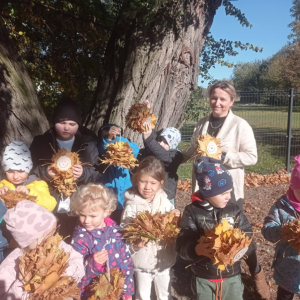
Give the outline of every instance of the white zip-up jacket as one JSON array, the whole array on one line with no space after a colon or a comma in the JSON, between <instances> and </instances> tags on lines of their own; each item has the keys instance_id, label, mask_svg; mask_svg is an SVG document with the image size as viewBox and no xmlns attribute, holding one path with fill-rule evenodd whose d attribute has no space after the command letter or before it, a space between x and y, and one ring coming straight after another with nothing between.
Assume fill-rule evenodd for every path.
<instances>
[{"instance_id":1,"label":"white zip-up jacket","mask_svg":"<svg viewBox=\"0 0 300 300\"><path fill-rule=\"evenodd\" d=\"M257 161L257 151L256 142L252 128L245 120L237 116L230 110L226 119L217 136L220 140L222 151L227 152L223 163L233 177L233 181L234 193L236 201L244 198L244 166L255 165ZM210 116L208 116L201 119L196 126L191 141L190 147L183 152L184 162L192 158L196 154L196 150L198 145L197 140L199 135L205 135L208 129ZM194 170L193 169L192 180L192 187L194 192L198 190L198 185L196 181Z\"/></svg>"},{"instance_id":2,"label":"white zip-up jacket","mask_svg":"<svg viewBox=\"0 0 300 300\"><path fill-rule=\"evenodd\" d=\"M143 271L148 273L157 271L161 272L173 266L176 260L175 243L171 246L162 245L151 241L146 244L146 246L138 251L134 251L130 246L132 261L133 261L134 269L138 271ZM141 212L148 211L152 214L159 212L163 213L171 211L174 207L172 203L168 199L166 193L161 189L156 194L151 204L148 203L145 199L131 191L127 191L125 194L125 208L122 217L122 225L125 225L130 222L130 217L135 217L137 212Z\"/></svg>"}]
</instances>

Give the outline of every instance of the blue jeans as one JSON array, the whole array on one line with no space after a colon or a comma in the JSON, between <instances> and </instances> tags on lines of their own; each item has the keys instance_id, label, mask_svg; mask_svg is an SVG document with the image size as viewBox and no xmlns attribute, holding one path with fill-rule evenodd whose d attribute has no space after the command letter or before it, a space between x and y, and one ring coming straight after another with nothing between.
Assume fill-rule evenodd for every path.
<instances>
[{"instance_id":1,"label":"blue jeans","mask_svg":"<svg viewBox=\"0 0 300 300\"><path fill-rule=\"evenodd\" d=\"M175 200L173 199L169 200L171 199L168 200L174 205L175 208Z\"/></svg>"}]
</instances>

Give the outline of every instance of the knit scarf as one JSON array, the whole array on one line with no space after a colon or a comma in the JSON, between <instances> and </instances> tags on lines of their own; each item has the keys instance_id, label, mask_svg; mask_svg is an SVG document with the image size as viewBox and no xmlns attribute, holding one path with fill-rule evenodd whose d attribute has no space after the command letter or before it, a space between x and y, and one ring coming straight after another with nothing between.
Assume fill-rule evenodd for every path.
<instances>
[{"instance_id":1,"label":"knit scarf","mask_svg":"<svg viewBox=\"0 0 300 300\"><path fill-rule=\"evenodd\" d=\"M289 189L286 193L286 195L288 198L291 204L297 212L300 212L300 203L296 198L292 189L290 187Z\"/></svg>"},{"instance_id":2,"label":"knit scarf","mask_svg":"<svg viewBox=\"0 0 300 300\"><path fill-rule=\"evenodd\" d=\"M199 194L200 193L196 192L191 195L191 200L192 202L197 201L199 201L200 207L201 205L204 209L209 210L213 210L213 206L209 203L209 201L201 199Z\"/></svg>"}]
</instances>

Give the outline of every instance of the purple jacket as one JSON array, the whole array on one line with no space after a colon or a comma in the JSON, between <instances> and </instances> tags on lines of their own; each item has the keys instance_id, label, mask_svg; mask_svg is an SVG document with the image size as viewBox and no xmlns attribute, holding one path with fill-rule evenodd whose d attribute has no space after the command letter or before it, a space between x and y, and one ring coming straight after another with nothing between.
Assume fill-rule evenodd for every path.
<instances>
[{"instance_id":1,"label":"purple jacket","mask_svg":"<svg viewBox=\"0 0 300 300\"><path fill-rule=\"evenodd\" d=\"M88 299L91 295L89 287L90 284L95 277L106 272L106 263L102 265L98 263L94 260L94 254L99 251L106 250L108 251L108 257L110 269L118 267L117 268L124 273L125 281L123 295L127 298L131 297L134 293L134 285L133 276L134 270L128 246L125 243L119 231L121 227L116 225L110 218L105 218L104 220L107 226L100 229L94 229L88 232L80 223L75 229L72 239L72 247L82 255L84 259L85 271L85 275L79 285L82 293L81 299Z\"/></svg>"}]
</instances>

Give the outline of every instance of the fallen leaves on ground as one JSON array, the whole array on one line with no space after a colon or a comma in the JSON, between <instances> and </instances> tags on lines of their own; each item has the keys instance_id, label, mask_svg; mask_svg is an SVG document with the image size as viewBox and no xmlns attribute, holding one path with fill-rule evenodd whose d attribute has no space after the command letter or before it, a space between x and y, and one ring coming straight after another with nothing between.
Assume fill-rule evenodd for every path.
<instances>
[{"instance_id":1,"label":"fallen leaves on ground","mask_svg":"<svg viewBox=\"0 0 300 300\"><path fill-rule=\"evenodd\" d=\"M118 300L123 291L124 284L125 280L123 276L123 273L118 270L117 268L113 268L110 272L110 280L107 278L109 278L108 273L102 274L95 278L91 286L91 289L94 294L93 296L88 299L91 300Z\"/></svg>"},{"instance_id":2,"label":"fallen leaves on ground","mask_svg":"<svg viewBox=\"0 0 300 300\"><path fill-rule=\"evenodd\" d=\"M293 248L299 251L299 255L300 253L300 220L298 219L297 219L283 225L281 229L281 234L283 239L291 244Z\"/></svg>"},{"instance_id":3,"label":"fallen leaves on ground","mask_svg":"<svg viewBox=\"0 0 300 300\"><path fill-rule=\"evenodd\" d=\"M64 299L65 297L69 297L80 300L79 291L76 280L70 276L62 276L68 266L67 260L70 258L70 253L66 253L63 249L59 249L62 238L58 233L54 236L49 237L34 249L20 257L19 271L18 278L22 281L24 290L30 293L30 299L41 300Z\"/></svg>"},{"instance_id":4,"label":"fallen leaves on ground","mask_svg":"<svg viewBox=\"0 0 300 300\"><path fill-rule=\"evenodd\" d=\"M66 197L70 196L76 191L75 187L77 179L73 174L72 167L74 167L74 165L80 165L81 163L78 154L70 151L63 148L59 150L53 155L52 160L51 168L55 173L56 174L54 178L53 179L53 183L55 187L59 192L64 194ZM57 163L58 159L63 156L67 157L71 160L71 164L70 168L66 170L62 170L58 167Z\"/></svg>"},{"instance_id":5,"label":"fallen leaves on ground","mask_svg":"<svg viewBox=\"0 0 300 300\"><path fill-rule=\"evenodd\" d=\"M98 159L102 162L101 163L105 164L122 167L128 169L132 169L138 166L138 160L135 158L133 152L132 154L133 149L129 146L128 142L120 142L116 141L115 143L111 143L106 146L106 154L104 155L104 159Z\"/></svg>"},{"instance_id":6,"label":"fallen leaves on ground","mask_svg":"<svg viewBox=\"0 0 300 300\"><path fill-rule=\"evenodd\" d=\"M173 212L167 212L163 214L158 212L153 215L148 211L143 212L139 212L135 218L130 218L130 222L122 231L127 243L136 244L142 241L147 242L151 240L155 242L164 241L168 244L174 243L175 240L179 232L178 223L179 217L176 217Z\"/></svg>"},{"instance_id":7,"label":"fallen leaves on ground","mask_svg":"<svg viewBox=\"0 0 300 300\"><path fill-rule=\"evenodd\" d=\"M178 180L177 189L178 190L185 191L189 191L191 189L192 185L192 184L191 180L187 179L189 180Z\"/></svg>"},{"instance_id":8,"label":"fallen leaves on ground","mask_svg":"<svg viewBox=\"0 0 300 300\"><path fill-rule=\"evenodd\" d=\"M197 151L198 155L202 156L209 157L219 160L220 160L220 156L222 153L222 151L220 145L220 139L213 137L208 134L206 134L206 135L198 137L198 147L196 151Z\"/></svg>"},{"instance_id":9,"label":"fallen leaves on ground","mask_svg":"<svg viewBox=\"0 0 300 300\"><path fill-rule=\"evenodd\" d=\"M222 218L222 223L220 223L215 227L205 230L205 235L200 238L199 242L202 241L206 243L210 243L212 245L213 253L213 261L220 271L225 270L227 265L233 265L235 261L234 260L239 251L249 246L252 240L253 239L247 236L238 228L233 229L226 219ZM241 256L238 260L242 258Z\"/></svg>"},{"instance_id":10,"label":"fallen leaves on ground","mask_svg":"<svg viewBox=\"0 0 300 300\"><path fill-rule=\"evenodd\" d=\"M140 133L143 133L146 129L144 125L145 121L150 121L152 129L154 129L155 125L154 120L155 122L156 118L150 111L150 108L143 104L138 103L136 104L135 104L130 107L125 119L126 125L131 129Z\"/></svg>"},{"instance_id":11,"label":"fallen leaves on ground","mask_svg":"<svg viewBox=\"0 0 300 300\"><path fill-rule=\"evenodd\" d=\"M0 197L4 202L7 208L8 209L12 208L16 206L18 202L25 200L35 202L37 197L35 196L30 196L22 192L18 192L13 190L8 190L7 192Z\"/></svg>"},{"instance_id":12,"label":"fallen leaves on ground","mask_svg":"<svg viewBox=\"0 0 300 300\"><path fill-rule=\"evenodd\" d=\"M248 174L246 174L245 179L245 185L248 187L254 187L263 185L264 186L268 186L277 185L281 183L287 183L290 181L290 177L286 170L282 170L272 174L266 175L262 175L252 172Z\"/></svg>"}]
</instances>

